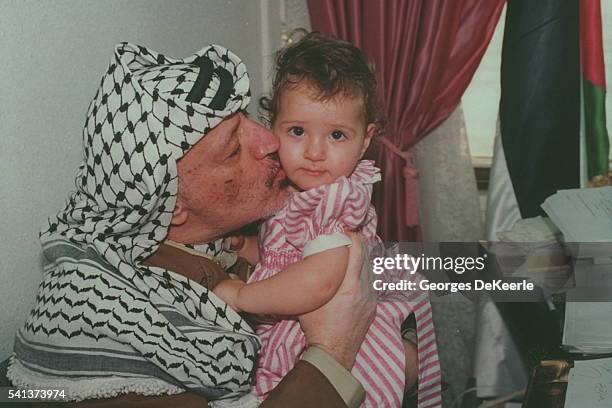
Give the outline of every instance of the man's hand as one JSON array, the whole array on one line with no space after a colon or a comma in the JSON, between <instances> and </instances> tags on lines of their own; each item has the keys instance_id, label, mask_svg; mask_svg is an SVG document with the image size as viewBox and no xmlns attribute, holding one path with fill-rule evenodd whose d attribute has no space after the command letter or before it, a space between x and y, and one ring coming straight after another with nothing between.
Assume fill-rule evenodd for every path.
<instances>
[{"instance_id":1,"label":"man's hand","mask_svg":"<svg viewBox=\"0 0 612 408\"><path fill-rule=\"evenodd\" d=\"M238 279L227 279L222 281L214 288L213 292L219 297L223 300L233 309L237 312L242 312L238 306L238 300L239 292L242 287L246 285L244 282Z\"/></svg>"},{"instance_id":2,"label":"man's hand","mask_svg":"<svg viewBox=\"0 0 612 408\"><path fill-rule=\"evenodd\" d=\"M376 306L376 296L372 287L372 274L370 270L366 251L358 234L354 233L347 233L353 242L350 248L347 270L343 282L334 297L326 304L317 310L300 316L299 320L309 346L316 346L322 348L348 370L352 369L358 351L375 314Z\"/></svg>"},{"instance_id":3,"label":"man's hand","mask_svg":"<svg viewBox=\"0 0 612 408\"><path fill-rule=\"evenodd\" d=\"M233 235L230 242L230 249L237 253L237 255L245 259L252 265L256 265L260 261L259 254L259 249L257 240L257 236Z\"/></svg>"}]
</instances>

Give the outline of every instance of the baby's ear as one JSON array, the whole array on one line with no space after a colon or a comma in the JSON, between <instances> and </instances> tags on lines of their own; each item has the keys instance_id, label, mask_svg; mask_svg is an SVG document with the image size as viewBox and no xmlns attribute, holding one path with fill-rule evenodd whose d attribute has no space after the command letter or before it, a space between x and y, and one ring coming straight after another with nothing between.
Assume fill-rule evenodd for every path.
<instances>
[{"instance_id":1,"label":"baby's ear","mask_svg":"<svg viewBox=\"0 0 612 408\"><path fill-rule=\"evenodd\" d=\"M368 124L363 142L363 145L361 151L361 157L363 157L371 142L376 130L376 125L373 123L369 123L371 124Z\"/></svg>"}]
</instances>

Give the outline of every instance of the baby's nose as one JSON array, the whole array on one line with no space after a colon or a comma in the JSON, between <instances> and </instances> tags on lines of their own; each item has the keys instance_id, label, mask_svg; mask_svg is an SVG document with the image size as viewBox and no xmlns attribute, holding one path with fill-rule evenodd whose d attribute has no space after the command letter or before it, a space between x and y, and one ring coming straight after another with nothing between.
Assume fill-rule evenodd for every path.
<instances>
[{"instance_id":1,"label":"baby's nose","mask_svg":"<svg viewBox=\"0 0 612 408\"><path fill-rule=\"evenodd\" d=\"M304 154L305 158L310 160L317 161L324 160L326 155L325 148L322 142L316 138L311 138L307 143L306 150L305 148Z\"/></svg>"}]
</instances>

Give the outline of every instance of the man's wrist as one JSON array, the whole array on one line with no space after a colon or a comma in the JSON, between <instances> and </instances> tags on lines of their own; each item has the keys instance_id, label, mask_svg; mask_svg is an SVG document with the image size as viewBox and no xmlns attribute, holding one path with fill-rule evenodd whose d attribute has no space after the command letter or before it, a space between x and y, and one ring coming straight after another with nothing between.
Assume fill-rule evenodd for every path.
<instances>
[{"instance_id":1,"label":"man's wrist","mask_svg":"<svg viewBox=\"0 0 612 408\"><path fill-rule=\"evenodd\" d=\"M332 358L339 364L348 371L351 371L354 365L356 356L352 353L348 352L345 348L339 347L330 347L326 345L319 343L310 343L308 347L314 347L319 349L323 351Z\"/></svg>"},{"instance_id":2,"label":"man's wrist","mask_svg":"<svg viewBox=\"0 0 612 408\"><path fill-rule=\"evenodd\" d=\"M310 345L301 358L303 360L315 366L329 381L349 408L358 407L363 401L365 397L365 392L362 386L359 382L344 365L339 362L334 355L328 352L320 346Z\"/></svg>"}]
</instances>

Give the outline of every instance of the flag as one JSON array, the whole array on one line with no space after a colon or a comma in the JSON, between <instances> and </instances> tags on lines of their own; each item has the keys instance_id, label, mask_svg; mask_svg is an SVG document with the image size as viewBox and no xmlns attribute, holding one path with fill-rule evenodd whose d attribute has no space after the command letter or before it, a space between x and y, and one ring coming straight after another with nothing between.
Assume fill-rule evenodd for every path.
<instances>
[{"instance_id":1,"label":"flag","mask_svg":"<svg viewBox=\"0 0 612 408\"><path fill-rule=\"evenodd\" d=\"M501 72L500 129L501 138L509 174L522 219L544 214L539 204L559 189L576 188L580 186L580 73L578 15L578 0L512 0L508 2L502 53Z\"/></svg>"},{"instance_id":2,"label":"flag","mask_svg":"<svg viewBox=\"0 0 612 408\"><path fill-rule=\"evenodd\" d=\"M507 5L501 64L501 97L494 159L490 175L486 222L487 240L498 241L497 233L511 228L518 219L545 215L540 206L546 198L561 189L580 187L581 165L580 161L581 107L579 22L579 0L508 0ZM556 321L545 303L514 304L508 303L488 310L482 317L497 335L478 342L476 374L478 387L499 390L525 385L527 371L543 356L559 347L560 335ZM507 362L504 358L512 358L509 350L517 351L526 371L522 372L518 361Z\"/></svg>"},{"instance_id":3,"label":"flag","mask_svg":"<svg viewBox=\"0 0 612 408\"><path fill-rule=\"evenodd\" d=\"M487 239L497 241L497 233L510 228L518 219L545 215L539 205L550 195L561 189L580 187L580 134L585 136L586 175L590 185L607 185L612 181L609 165L609 140L606 128L605 103L605 73L603 55L601 11L600 0L508 0L502 59L499 126L489 184L486 224Z\"/></svg>"},{"instance_id":4,"label":"flag","mask_svg":"<svg viewBox=\"0 0 612 408\"><path fill-rule=\"evenodd\" d=\"M591 185L603 185L611 183L608 175L609 169L609 140L606 125L606 118L605 101L606 91L605 72L603 54L601 8L600 0L580 0L580 38L582 82L583 96L583 129L585 137L585 142L588 180Z\"/></svg>"}]
</instances>

